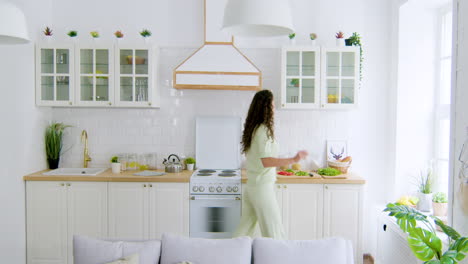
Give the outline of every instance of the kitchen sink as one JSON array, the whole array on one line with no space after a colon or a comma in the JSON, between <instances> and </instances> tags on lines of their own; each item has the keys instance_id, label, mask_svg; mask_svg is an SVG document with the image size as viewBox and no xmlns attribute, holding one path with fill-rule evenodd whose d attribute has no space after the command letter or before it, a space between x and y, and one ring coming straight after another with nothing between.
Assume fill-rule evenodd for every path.
<instances>
[{"instance_id":1,"label":"kitchen sink","mask_svg":"<svg viewBox=\"0 0 468 264\"><path fill-rule=\"evenodd\" d=\"M74 175L91 176L95 176L101 173L107 169L108 168L60 168L53 170L43 173L43 175Z\"/></svg>"}]
</instances>

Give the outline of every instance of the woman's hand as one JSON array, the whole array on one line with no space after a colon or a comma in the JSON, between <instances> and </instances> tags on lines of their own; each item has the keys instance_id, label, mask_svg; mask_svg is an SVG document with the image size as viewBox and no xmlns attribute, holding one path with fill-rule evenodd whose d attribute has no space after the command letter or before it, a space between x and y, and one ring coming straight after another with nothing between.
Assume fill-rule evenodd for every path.
<instances>
[{"instance_id":1,"label":"woman's hand","mask_svg":"<svg viewBox=\"0 0 468 264\"><path fill-rule=\"evenodd\" d=\"M304 150L301 150L300 152L299 150L293 159L295 163L296 161L296 163L303 159L304 159L308 156L308 152Z\"/></svg>"}]
</instances>

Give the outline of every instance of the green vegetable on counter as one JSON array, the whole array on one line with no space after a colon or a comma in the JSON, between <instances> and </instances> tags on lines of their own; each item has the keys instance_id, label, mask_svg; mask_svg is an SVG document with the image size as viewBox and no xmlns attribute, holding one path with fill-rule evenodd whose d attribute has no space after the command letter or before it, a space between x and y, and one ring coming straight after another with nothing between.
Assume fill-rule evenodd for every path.
<instances>
[{"instance_id":1,"label":"green vegetable on counter","mask_svg":"<svg viewBox=\"0 0 468 264\"><path fill-rule=\"evenodd\" d=\"M342 173L338 170L333 168L328 167L326 168L322 168L317 170L317 173L321 175L330 176L336 176L341 174Z\"/></svg>"},{"instance_id":2,"label":"green vegetable on counter","mask_svg":"<svg viewBox=\"0 0 468 264\"><path fill-rule=\"evenodd\" d=\"M309 176L309 173L304 171L298 171L294 173L296 174L294 175L299 176Z\"/></svg>"},{"instance_id":3,"label":"green vegetable on counter","mask_svg":"<svg viewBox=\"0 0 468 264\"><path fill-rule=\"evenodd\" d=\"M295 173L295 171L291 169L288 169L284 170L284 171L292 173Z\"/></svg>"}]
</instances>

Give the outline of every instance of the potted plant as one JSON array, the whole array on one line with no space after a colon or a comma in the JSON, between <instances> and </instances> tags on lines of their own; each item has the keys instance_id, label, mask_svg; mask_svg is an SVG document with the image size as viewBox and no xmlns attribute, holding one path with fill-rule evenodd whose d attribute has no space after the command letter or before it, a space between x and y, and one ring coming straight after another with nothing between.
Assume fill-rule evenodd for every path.
<instances>
[{"instance_id":1,"label":"potted plant","mask_svg":"<svg viewBox=\"0 0 468 264\"><path fill-rule=\"evenodd\" d=\"M432 199L433 215L438 216L446 216L447 214L447 209L448 201L447 196L445 192L438 192L436 193L435 193Z\"/></svg>"},{"instance_id":2,"label":"potted plant","mask_svg":"<svg viewBox=\"0 0 468 264\"><path fill-rule=\"evenodd\" d=\"M418 209L425 212L429 212L431 210L432 206L432 170L433 169L429 168L426 173L422 172L421 171L420 176L418 184L418 196L419 198Z\"/></svg>"},{"instance_id":3,"label":"potted plant","mask_svg":"<svg viewBox=\"0 0 468 264\"><path fill-rule=\"evenodd\" d=\"M152 34L150 30L146 29L144 29L138 33L143 37L145 42L147 43L149 38Z\"/></svg>"},{"instance_id":4,"label":"potted plant","mask_svg":"<svg viewBox=\"0 0 468 264\"><path fill-rule=\"evenodd\" d=\"M112 173L116 174L120 173L121 167L121 165L117 156L113 156L110 161L111 161L111 165Z\"/></svg>"},{"instance_id":5,"label":"potted plant","mask_svg":"<svg viewBox=\"0 0 468 264\"><path fill-rule=\"evenodd\" d=\"M335 35L336 41L336 45L339 46L344 46L344 42L343 41L344 37L344 33L341 31L337 32Z\"/></svg>"},{"instance_id":6,"label":"potted plant","mask_svg":"<svg viewBox=\"0 0 468 264\"><path fill-rule=\"evenodd\" d=\"M291 44L295 44L295 39L296 33L292 33L288 35L289 39Z\"/></svg>"},{"instance_id":7,"label":"potted plant","mask_svg":"<svg viewBox=\"0 0 468 264\"><path fill-rule=\"evenodd\" d=\"M317 34L315 33L310 33L309 36L311 40L311 43L314 47L316 44Z\"/></svg>"},{"instance_id":8,"label":"potted plant","mask_svg":"<svg viewBox=\"0 0 468 264\"><path fill-rule=\"evenodd\" d=\"M48 163L49 169L54 169L58 168L58 166L63 145L63 133L66 128L71 126L61 123L53 122L46 128L45 137L45 145L46 155Z\"/></svg>"},{"instance_id":9,"label":"potted plant","mask_svg":"<svg viewBox=\"0 0 468 264\"><path fill-rule=\"evenodd\" d=\"M394 204L391 203L386 206L385 212L389 212L389 215L395 217L400 228L404 232L408 234L408 244L414 255L426 264L455 264L463 260L468 252L468 237L463 237L453 228L443 223L443 221L434 216L427 216L410 207L396 203ZM443 244L441 240L437 235L431 222L440 228L448 237L448 246L444 247L445 251L443 251Z\"/></svg>"},{"instance_id":10,"label":"potted plant","mask_svg":"<svg viewBox=\"0 0 468 264\"><path fill-rule=\"evenodd\" d=\"M46 41L50 41L51 38L53 34L51 28L47 26L46 27L43 31L43 33L45 37Z\"/></svg>"},{"instance_id":11,"label":"potted plant","mask_svg":"<svg viewBox=\"0 0 468 264\"><path fill-rule=\"evenodd\" d=\"M194 170L194 166L196 162L196 161L193 157L189 157L185 159L186 167L187 165L187 170L192 171Z\"/></svg>"},{"instance_id":12,"label":"potted plant","mask_svg":"<svg viewBox=\"0 0 468 264\"><path fill-rule=\"evenodd\" d=\"M116 30L118 31L114 32L114 36L116 37L117 42L121 42L120 41L124 36L124 35L121 30Z\"/></svg>"},{"instance_id":13,"label":"potted plant","mask_svg":"<svg viewBox=\"0 0 468 264\"><path fill-rule=\"evenodd\" d=\"M71 30L66 34L70 37L73 38L77 37L78 34L77 31L73 30Z\"/></svg>"},{"instance_id":14,"label":"potted plant","mask_svg":"<svg viewBox=\"0 0 468 264\"><path fill-rule=\"evenodd\" d=\"M360 80L362 80L362 71L363 55L363 51L361 41L361 37L357 32L353 32L353 34L347 39L345 39L345 42L346 46L359 46L360 52Z\"/></svg>"},{"instance_id":15,"label":"potted plant","mask_svg":"<svg viewBox=\"0 0 468 264\"><path fill-rule=\"evenodd\" d=\"M295 78L293 80L292 78L290 84L294 86L295 87L299 87L299 79Z\"/></svg>"}]
</instances>

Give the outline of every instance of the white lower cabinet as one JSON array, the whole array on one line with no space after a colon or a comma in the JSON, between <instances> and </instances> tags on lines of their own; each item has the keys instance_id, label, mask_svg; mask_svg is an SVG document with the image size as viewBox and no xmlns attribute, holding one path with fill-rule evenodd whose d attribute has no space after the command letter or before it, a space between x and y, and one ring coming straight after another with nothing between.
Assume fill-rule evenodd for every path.
<instances>
[{"instance_id":1,"label":"white lower cabinet","mask_svg":"<svg viewBox=\"0 0 468 264\"><path fill-rule=\"evenodd\" d=\"M183 235L189 235L189 223L188 219L189 205L189 196L188 184L184 183L126 183L109 183L109 237L125 239L152 239L161 238L162 232L168 232Z\"/></svg>"},{"instance_id":2,"label":"white lower cabinet","mask_svg":"<svg viewBox=\"0 0 468 264\"><path fill-rule=\"evenodd\" d=\"M40 263L55 264L72 263L72 239L74 234L87 235L97 237L103 237L107 235L107 183L85 182L50 182L32 181L26 183L27 225L27 264L36 264Z\"/></svg>"},{"instance_id":3,"label":"white lower cabinet","mask_svg":"<svg viewBox=\"0 0 468 264\"><path fill-rule=\"evenodd\" d=\"M323 186L320 184L277 184L277 190L281 190L281 204L283 225L287 239L318 239L322 237L322 224L323 220L322 216L323 206Z\"/></svg>"},{"instance_id":4,"label":"white lower cabinet","mask_svg":"<svg viewBox=\"0 0 468 264\"><path fill-rule=\"evenodd\" d=\"M325 184L324 188L323 235L325 237L332 237L336 236L343 237L352 241L354 250L355 259L355 263L362 263L362 259L363 259L361 247L362 234L362 215L363 211L362 204L362 185L344 184Z\"/></svg>"}]
</instances>

